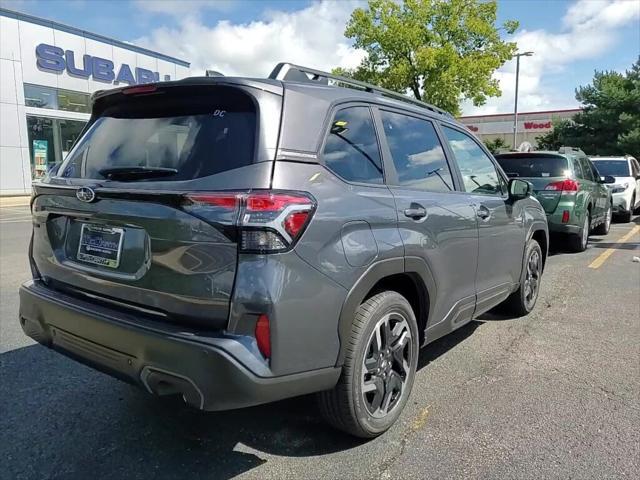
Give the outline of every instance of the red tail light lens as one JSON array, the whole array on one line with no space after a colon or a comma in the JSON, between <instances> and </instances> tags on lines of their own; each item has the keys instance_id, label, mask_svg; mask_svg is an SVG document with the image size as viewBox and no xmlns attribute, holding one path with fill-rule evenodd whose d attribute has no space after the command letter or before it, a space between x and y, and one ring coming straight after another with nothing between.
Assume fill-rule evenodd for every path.
<instances>
[{"instance_id":1,"label":"red tail light lens","mask_svg":"<svg viewBox=\"0 0 640 480\"><path fill-rule=\"evenodd\" d=\"M158 88L154 85L143 85L141 86L137 86L126 88L121 92L125 95L141 94L155 92Z\"/></svg>"},{"instance_id":2,"label":"red tail light lens","mask_svg":"<svg viewBox=\"0 0 640 480\"><path fill-rule=\"evenodd\" d=\"M568 210L564 210L562 216L562 223L568 223L570 218L570 213Z\"/></svg>"},{"instance_id":3,"label":"red tail light lens","mask_svg":"<svg viewBox=\"0 0 640 480\"><path fill-rule=\"evenodd\" d=\"M213 192L189 194L185 196L185 206L206 219L209 213L220 219L233 220L239 231L240 251L256 253L274 253L288 250L302 234L314 212L316 205L313 199L306 193L271 191L255 191L250 193L242 192Z\"/></svg>"},{"instance_id":4,"label":"red tail light lens","mask_svg":"<svg viewBox=\"0 0 640 480\"><path fill-rule=\"evenodd\" d=\"M570 179L565 179L565 180L549 183L545 188L545 190L557 191L566 192L577 192L579 188L579 184L576 180Z\"/></svg>"},{"instance_id":5,"label":"red tail light lens","mask_svg":"<svg viewBox=\"0 0 640 480\"><path fill-rule=\"evenodd\" d=\"M262 313L259 317L256 323L255 330L255 336L257 343L258 348L264 357L268 359L271 355L270 330L270 324L268 316Z\"/></svg>"}]
</instances>

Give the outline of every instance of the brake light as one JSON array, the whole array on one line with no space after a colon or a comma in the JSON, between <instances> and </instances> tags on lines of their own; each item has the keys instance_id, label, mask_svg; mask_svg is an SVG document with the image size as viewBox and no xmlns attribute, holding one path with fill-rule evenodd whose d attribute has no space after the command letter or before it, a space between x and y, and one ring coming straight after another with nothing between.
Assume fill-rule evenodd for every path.
<instances>
[{"instance_id":1,"label":"brake light","mask_svg":"<svg viewBox=\"0 0 640 480\"><path fill-rule=\"evenodd\" d=\"M143 85L141 86L136 86L123 89L122 92L125 95L141 94L146 93L151 93L156 91L157 87L154 85Z\"/></svg>"},{"instance_id":2,"label":"brake light","mask_svg":"<svg viewBox=\"0 0 640 480\"><path fill-rule=\"evenodd\" d=\"M271 355L270 330L270 324L268 316L263 314L258 317L256 324L254 334L256 339L258 348L263 356L268 359Z\"/></svg>"},{"instance_id":3,"label":"brake light","mask_svg":"<svg viewBox=\"0 0 640 480\"><path fill-rule=\"evenodd\" d=\"M559 181L553 182L549 184L545 187L545 190L558 191L570 193L568 192L577 192L579 188L579 184L578 181L571 179L567 179Z\"/></svg>"},{"instance_id":4,"label":"brake light","mask_svg":"<svg viewBox=\"0 0 640 480\"><path fill-rule=\"evenodd\" d=\"M564 210L562 216L562 223L568 223L570 218L570 213L568 210Z\"/></svg>"},{"instance_id":5,"label":"brake light","mask_svg":"<svg viewBox=\"0 0 640 480\"><path fill-rule=\"evenodd\" d=\"M241 251L257 253L273 253L289 250L302 234L314 212L316 204L308 194L300 192L284 192L272 190L267 191L241 192L213 192L189 194L185 196L184 207L206 217L206 210L213 208L229 221L234 223L239 229L239 246Z\"/></svg>"}]
</instances>

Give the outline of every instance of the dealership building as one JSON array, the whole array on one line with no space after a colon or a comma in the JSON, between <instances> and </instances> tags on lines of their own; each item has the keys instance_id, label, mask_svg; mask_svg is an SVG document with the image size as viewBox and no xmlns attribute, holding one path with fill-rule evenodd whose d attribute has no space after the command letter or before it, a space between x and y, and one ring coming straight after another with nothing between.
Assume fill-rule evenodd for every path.
<instances>
[{"instance_id":1,"label":"dealership building","mask_svg":"<svg viewBox=\"0 0 640 480\"><path fill-rule=\"evenodd\" d=\"M90 94L94 91L129 85L182 78L190 75L190 63L120 41L47 20L0 8L0 195L15 195L30 193L32 180L41 178L51 165L63 159L79 135L90 116Z\"/></svg>"},{"instance_id":2,"label":"dealership building","mask_svg":"<svg viewBox=\"0 0 640 480\"><path fill-rule=\"evenodd\" d=\"M570 109L566 110L560 110L518 113L516 148L525 141L535 147L537 143L536 138L553 130L553 124L558 121L572 118L581 109ZM476 116L465 116L458 119L463 123L483 141L492 141L498 138L502 139L510 148L513 142L514 113L496 114Z\"/></svg>"}]
</instances>

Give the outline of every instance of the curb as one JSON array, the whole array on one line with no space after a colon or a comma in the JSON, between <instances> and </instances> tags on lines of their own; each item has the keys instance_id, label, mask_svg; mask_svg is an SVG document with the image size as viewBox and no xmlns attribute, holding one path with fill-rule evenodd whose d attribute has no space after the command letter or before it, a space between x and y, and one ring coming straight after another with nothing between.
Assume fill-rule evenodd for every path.
<instances>
[{"instance_id":1,"label":"curb","mask_svg":"<svg viewBox=\"0 0 640 480\"><path fill-rule=\"evenodd\" d=\"M3 207L25 206L29 206L31 197L28 195L21 196L17 196L5 197L0 196L0 208Z\"/></svg>"}]
</instances>

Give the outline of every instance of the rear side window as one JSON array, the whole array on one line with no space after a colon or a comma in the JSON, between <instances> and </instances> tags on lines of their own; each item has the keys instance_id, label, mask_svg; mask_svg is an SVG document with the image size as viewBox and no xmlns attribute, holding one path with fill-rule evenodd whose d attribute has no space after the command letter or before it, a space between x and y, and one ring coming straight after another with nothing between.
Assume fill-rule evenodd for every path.
<instances>
[{"instance_id":1,"label":"rear side window","mask_svg":"<svg viewBox=\"0 0 640 480\"><path fill-rule=\"evenodd\" d=\"M580 157L579 159L582 167L583 175L583 179L591 181L595 181L595 177L591 168L591 166L587 158L585 157Z\"/></svg>"},{"instance_id":2,"label":"rear side window","mask_svg":"<svg viewBox=\"0 0 640 480\"><path fill-rule=\"evenodd\" d=\"M327 167L346 181L379 184L383 184L383 167L376 135L370 109L364 106L343 108L335 114L323 152L323 157Z\"/></svg>"},{"instance_id":3,"label":"rear side window","mask_svg":"<svg viewBox=\"0 0 640 480\"><path fill-rule=\"evenodd\" d=\"M496 159L508 177L526 177L531 178L562 177L567 176L569 172L567 158L559 156L540 154L531 155L525 154L509 154L505 155L495 155Z\"/></svg>"},{"instance_id":4,"label":"rear side window","mask_svg":"<svg viewBox=\"0 0 640 480\"><path fill-rule=\"evenodd\" d=\"M405 115L381 110L381 116L388 144L398 176L398 183L401 185L433 192L446 192L453 189L453 183L450 170L446 161L444 151L432 123L428 121Z\"/></svg>"},{"instance_id":5,"label":"rear side window","mask_svg":"<svg viewBox=\"0 0 640 480\"><path fill-rule=\"evenodd\" d=\"M502 178L498 173L495 166L489 157L470 136L458 130L451 128L445 126L443 129L462 175L465 191L476 194L493 195L500 195L506 192L506 186Z\"/></svg>"},{"instance_id":6,"label":"rear side window","mask_svg":"<svg viewBox=\"0 0 640 480\"><path fill-rule=\"evenodd\" d=\"M250 97L236 89L220 87L206 91L185 91L177 87L151 95L141 95L128 98L124 95L101 112L69 155L60 170L62 177L106 179L108 170L129 168L170 169L176 172L157 176L142 176L136 180L172 181L188 180L211 175L251 164L253 160L256 131L256 108Z\"/></svg>"}]
</instances>

